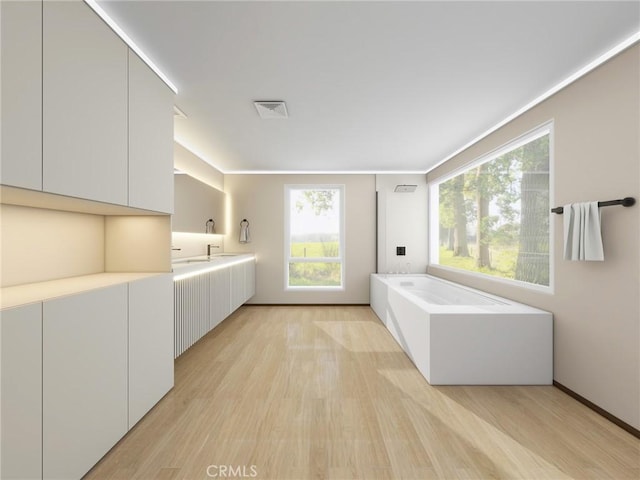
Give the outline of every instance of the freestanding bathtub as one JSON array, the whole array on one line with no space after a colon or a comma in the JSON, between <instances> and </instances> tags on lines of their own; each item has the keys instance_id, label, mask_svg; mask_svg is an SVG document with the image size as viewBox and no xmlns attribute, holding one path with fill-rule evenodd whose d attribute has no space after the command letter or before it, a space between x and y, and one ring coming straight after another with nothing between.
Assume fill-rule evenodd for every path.
<instances>
[{"instance_id":1,"label":"freestanding bathtub","mask_svg":"<svg viewBox=\"0 0 640 480\"><path fill-rule=\"evenodd\" d=\"M553 333L552 314L541 310L427 275L397 275L371 274L371 307L429 383L435 385L547 385L553 382Z\"/></svg>"}]
</instances>

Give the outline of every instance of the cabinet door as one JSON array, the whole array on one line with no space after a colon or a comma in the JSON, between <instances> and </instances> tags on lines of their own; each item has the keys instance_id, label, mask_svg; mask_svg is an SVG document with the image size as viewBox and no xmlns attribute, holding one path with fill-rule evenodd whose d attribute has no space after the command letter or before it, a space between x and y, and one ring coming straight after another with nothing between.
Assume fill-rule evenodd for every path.
<instances>
[{"instance_id":1,"label":"cabinet door","mask_svg":"<svg viewBox=\"0 0 640 480\"><path fill-rule=\"evenodd\" d=\"M42 2L2 1L0 5L1 39L0 43L1 79L1 155L0 180L2 184L37 190L42 190Z\"/></svg>"},{"instance_id":2,"label":"cabinet door","mask_svg":"<svg viewBox=\"0 0 640 480\"><path fill-rule=\"evenodd\" d=\"M221 322L231 313L230 292L230 268L225 268L210 272L210 302L209 307L210 329L214 328Z\"/></svg>"},{"instance_id":3,"label":"cabinet door","mask_svg":"<svg viewBox=\"0 0 640 480\"><path fill-rule=\"evenodd\" d=\"M167 213L173 213L173 93L165 83L133 52L129 52L129 206Z\"/></svg>"},{"instance_id":4,"label":"cabinet door","mask_svg":"<svg viewBox=\"0 0 640 480\"><path fill-rule=\"evenodd\" d=\"M245 291L246 283L245 268L244 264L238 264L230 266L231 282L231 311L234 311L244 303L245 299Z\"/></svg>"},{"instance_id":5,"label":"cabinet door","mask_svg":"<svg viewBox=\"0 0 640 480\"><path fill-rule=\"evenodd\" d=\"M205 274L200 274L174 282L175 314L175 354L176 358L189 348L210 330L209 306L210 302L209 297L210 293L209 276Z\"/></svg>"},{"instance_id":6,"label":"cabinet door","mask_svg":"<svg viewBox=\"0 0 640 480\"><path fill-rule=\"evenodd\" d=\"M36 304L5 310L0 313L1 367L1 404L0 478L13 479L29 479L42 478L42 304Z\"/></svg>"},{"instance_id":7,"label":"cabinet door","mask_svg":"<svg viewBox=\"0 0 640 480\"><path fill-rule=\"evenodd\" d=\"M173 326L173 282L172 275L168 274L137 281L129 284L129 409L128 427L131 428L173 387L174 377Z\"/></svg>"},{"instance_id":8,"label":"cabinet door","mask_svg":"<svg viewBox=\"0 0 640 480\"><path fill-rule=\"evenodd\" d=\"M43 474L46 479L70 479L82 477L127 431L127 285L123 284L43 302Z\"/></svg>"},{"instance_id":9,"label":"cabinet door","mask_svg":"<svg viewBox=\"0 0 640 480\"><path fill-rule=\"evenodd\" d=\"M116 35L83 1L76 0L69 2L43 2L43 189L48 192L118 204L127 205L127 62L128 48Z\"/></svg>"}]
</instances>

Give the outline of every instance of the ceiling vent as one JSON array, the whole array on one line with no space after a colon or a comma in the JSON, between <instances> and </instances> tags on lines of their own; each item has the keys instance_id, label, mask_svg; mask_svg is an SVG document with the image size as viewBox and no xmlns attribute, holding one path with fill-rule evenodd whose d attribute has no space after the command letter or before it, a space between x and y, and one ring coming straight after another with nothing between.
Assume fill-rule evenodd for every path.
<instances>
[{"instance_id":1,"label":"ceiling vent","mask_svg":"<svg viewBox=\"0 0 640 480\"><path fill-rule=\"evenodd\" d=\"M283 101L255 101L254 105L260 117L264 119L281 119L288 118L288 114L285 102Z\"/></svg>"},{"instance_id":2,"label":"ceiling vent","mask_svg":"<svg viewBox=\"0 0 640 480\"><path fill-rule=\"evenodd\" d=\"M397 185L394 190L394 192L403 193L412 193L416 191L417 185L410 185L404 184L402 185Z\"/></svg>"}]
</instances>

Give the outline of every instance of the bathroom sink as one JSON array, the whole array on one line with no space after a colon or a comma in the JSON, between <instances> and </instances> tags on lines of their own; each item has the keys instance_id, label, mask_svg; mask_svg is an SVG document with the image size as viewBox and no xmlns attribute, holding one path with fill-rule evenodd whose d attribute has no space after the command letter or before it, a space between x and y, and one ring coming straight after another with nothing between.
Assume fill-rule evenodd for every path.
<instances>
[{"instance_id":1,"label":"bathroom sink","mask_svg":"<svg viewBox=\"0 0 640 480\"><path fill-rule=\"evenodd\" d=\"M206 258L197 258L195 259L191 259L175 260L171 263L176 264L181 264L200 263L205 263L210 261L210 259Z\"/></svg>"},{"instance_id":2,"label":"bathroom sink","mask_svg":"<svg viewBox=\"0 0 640 480\"><path fill-rule=\"evenodd\" d=\"M228 257L234 257L242 254L234 253L217 253L219 254L214 254L209 257L201 256L193 258L181 259L173 260L171 264L178 265L186 265L196 263L205 263L214 261L221 258Z\"/></svg>"}]
</instances>

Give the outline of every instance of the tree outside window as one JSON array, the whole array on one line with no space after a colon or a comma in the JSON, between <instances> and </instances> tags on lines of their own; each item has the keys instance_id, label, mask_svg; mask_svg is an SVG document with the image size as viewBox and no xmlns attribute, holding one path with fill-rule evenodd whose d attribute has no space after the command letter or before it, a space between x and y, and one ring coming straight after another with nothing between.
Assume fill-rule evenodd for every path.
<instances>
[{"instance_id":1,"label":"tree outside window","mask_svg":"<svg viewBox=\"0 0 640 480\"><path fill-rule=\"evenodd\" d=\"M438 248L432 248L431 262L443 266L544 286L550 286L550 227L549 223L550 147L551 127L546 126L490 156L448 179L432 186L432 217L438 220L432 231L437 232L437 238L431 238Z\"/></svg>"}]
</instances>

